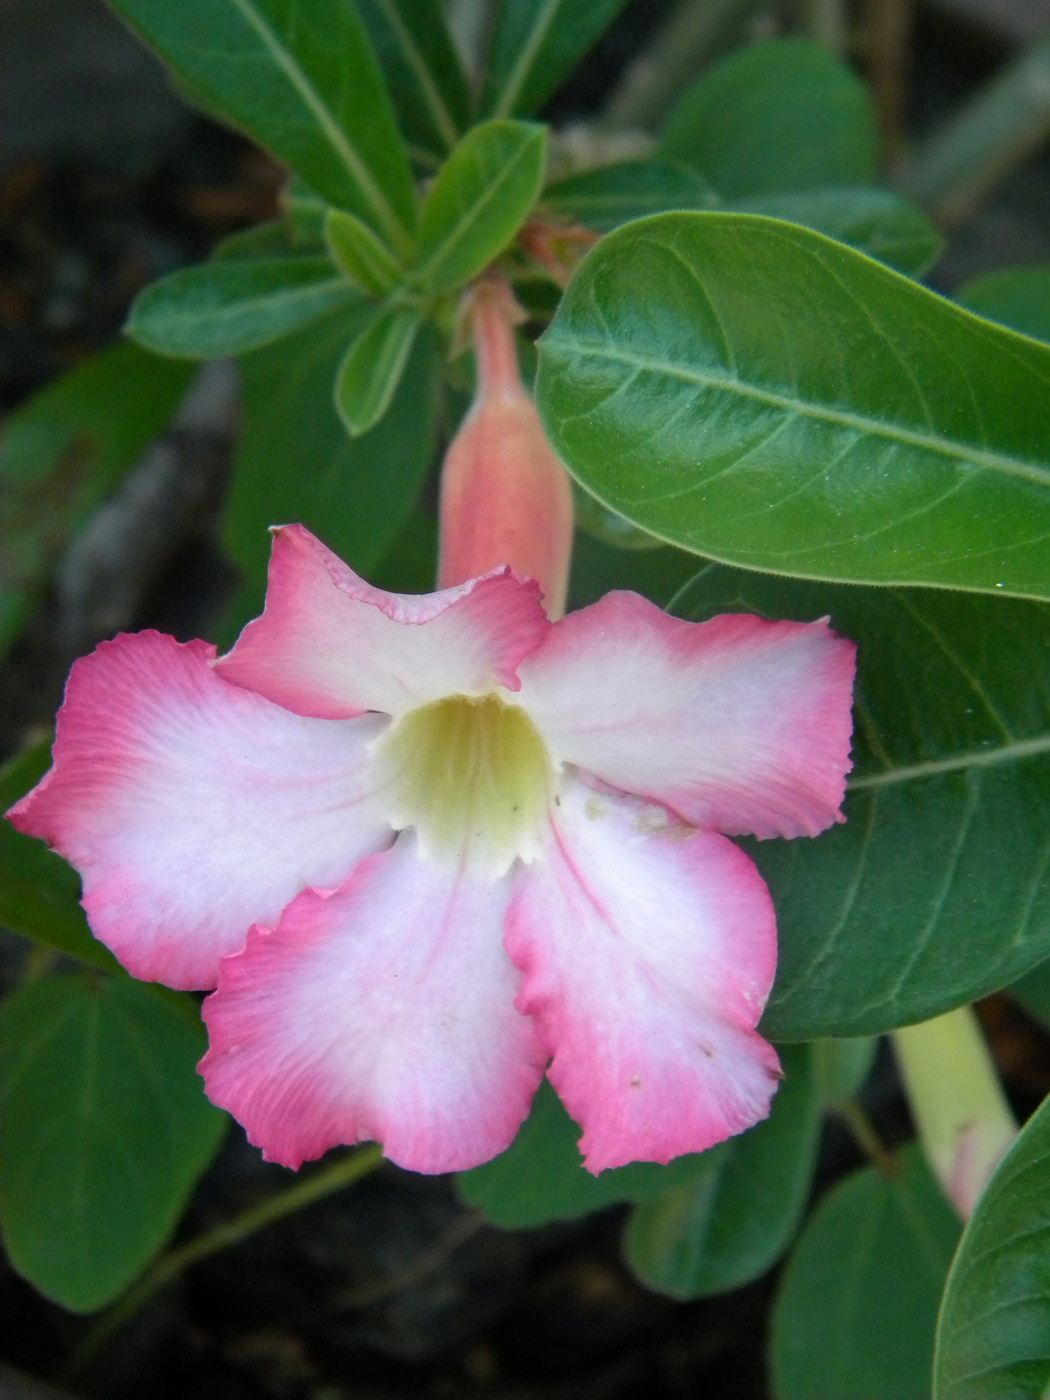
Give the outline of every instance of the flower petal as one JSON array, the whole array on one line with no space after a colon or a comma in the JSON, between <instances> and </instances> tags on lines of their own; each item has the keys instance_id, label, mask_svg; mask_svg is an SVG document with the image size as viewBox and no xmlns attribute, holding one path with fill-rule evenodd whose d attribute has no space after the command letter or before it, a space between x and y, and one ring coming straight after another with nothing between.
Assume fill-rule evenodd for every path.
<instances>
[{"instance_id":1,"label":"flower petal","mask_svg":"<svg viewBox=\"0 0 1050 1400\"><path fill-rule=\"evenodd\" d=\"M522 663L520 699L558 760L571 762L616 788L661 802L693 824L732 834L753 833L761 837L815 835L837 820L850 765L851 703L855 664L855 644L834 635L825 620L807 624L768 621L749 615L723 615L698 624L670 617L638 594L618 591L556 623L542 648Z\"/></svg>"},{"instance_id":2,"label":"flower petal","mask_svg":"<svg viewBox=\"0 0 1050 1400\"><path fill-rule=\"evenodd\" d=\"M338 885L361 859L390 841L390 832L368 796L369 768L366 745L387 723L377 716L339 722L304 719L223 681L210 666L216 649L199 640L184 645L157 632L119 636L73 666L58 719L52 770L8 815L20 830L49 842L81 872L84 884L83 903L93 930L135 976L182 988L214 987L220 958L240 949L253 922L275 922L284 907L306 885Z\"/></svg>"},{"instance_id":3,"label":"flower petal","mask_svg":"<svg viewBox=\"0 0 1050 1400\"><path fill-rule=\"evenodd\" d=\"M433 1173L470 1168L506 1149L527 1113L546 1061L530 1022L513 1008L519 978L500 942L510 880L490 881L464 868L421 860L414 835L407 831L388 851L364 861L345 884L327 896L308 890L291 903L274 932L253 931L242 954L223 961L218 991L203 1004L212 1045L201 1066L210 1099L232 1112L269 1159L294 1167L336 1145L377 1139L390 1160L415 1171Z\"/></svg>"},{"instance_id":4,"label":"flower petal","mask_svg":"<svg viewBox=\"0 0 1050 1400\"><path fill-rule=\"evenodd\" d=\"M666 824L666 814L629 798L595 793L570 776L554 816L554 841L543 859L517 871L507 923L507 949L524 978L518 1008L533 1017L553 1061L547 1073L571 1115L584 1129L580 1147L592 1172L638 1160L666 1161L683 1153L701 1151L765 1118L779 1071L775 1051L755 1031L775 970L775 918L769 894L751 859L721 835Z\"/></svg>"},{"instance_id":5,"label":"flower petal","mask_svg":"<svg viewBox=\"0 0 1050 1400\"><path fill-rule=\"evenodd\" d=\"M275 530L264 615L247 625L231 652L215 663L226 680L255 691L298 714L329 718L349 717L371 709L396 716L421 704L453 694L480 694L498 685L517 691L516 666L541 643L550 626L539 600L539 585L515 579L508 568L437 593L414 595L393 594L367 584L302 526L290 525Z\"/></svg>"}]
</instances>

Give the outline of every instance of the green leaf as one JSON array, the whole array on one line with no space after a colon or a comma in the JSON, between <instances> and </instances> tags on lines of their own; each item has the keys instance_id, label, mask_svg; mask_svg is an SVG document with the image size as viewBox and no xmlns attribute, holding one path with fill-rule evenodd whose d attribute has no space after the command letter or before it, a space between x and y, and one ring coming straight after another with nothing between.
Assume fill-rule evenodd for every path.
<instances>
[{"instance_id":1,"label":"green leaf","mask_svg":"<svg viewBox=\"0 0 1050 1400\"><path fill-rule=\"evenodd\" d=\"M500 1L489 49L481 109L485 116L503 117L534 112L544 103L613 21L625 0L504 0Z\"/></svg>"},{"instance_id":2,"label":"green leaf","mask_svg":"<svg viewBox=\"0 0 1050 1400\"><path fill-rule=\"evenodd\" d=\"M900 1153L900 1172L889 1177L870 1167L854 1173L828 1191L809 1220L783 1273L773 1311L770 1363L776 1400L928 1400L938 1302L961 1227L913 1144Z\"/></svg>"},{"instance_id":3,"label":"green leaf","mask_svg":"<svg viewBox=\"0 0 1050 1400\"><path fill-rule=\"evenodd\" d=\"M1041 963L1006 989L1030 1015L1044 1026L1050 1028L1050 960Z\"/></svg>"},{"instance_id":4,"label":"green leaf","mask_svg":"<svg viewBox=\"0 0 1050 1400\"><path fill-rule=\"evenodd\" d=\"M823 1039L813 1041L810 1046L815 1086L821 1102L832 1107L853 1097L860 1092L871 1072L879 1044L878 1037Z\"/></svg>"},{"instance_id":5,"label":"green leaf","mask_svg":"<svg viewBox=\"0 0 1050 1400\"><path fill-rule=\"evenodd\" d=\"M273 259L223 260L175 272L146 287L133 304L126 329L138 343L161 354L201 358L244 353L267 345L317 320L332 309L353 299L357 293L327 257L302 256Z\"/></svg>"},{"instance_id":6,"label":"green leaf","mask_svg":"<svg viewBox=\"0 0 1050 1400\"><path fill-rule=\"evenodd\" d=\"M822 45L802 37L763 42L738 50L711 69L684 96L669 117L662 132L659 154L666 159L683 162L701 171L724 197L731 198L828 186L865 185L876 179L879 134L873 103L862 81Z\"/></svg>"},{"instance_id":7,"label":"green leaf","mask_svg":"<svg viewBox=\"0 0 1050 1400\"><path fill-rule=\"evenodd\" d=\"M331 257L347 277L364 292L373 296L384 297L397 286L402 276L402 271L397 261L366 225L354 216L340 211L330 210L325 221L325 236Z\"/></svg>"},{"instance_id":8,"label":"green leaf","mask_svg":"<svg viewBox=\"0 0 1050 1400\"><path fill-rule=\"evenodd\" d=\"M981 1196L959 1244L944 1293L938 1325L933 1400L1044 1400L1050 1380L1050 1099L1030 1119Z\"/></svg>"},{"instance_id":9,"label":"green leaf","mask_svg":"<svg viewBox=\"0 0 1050 1400\"><path fill-rule=\"evenodd\" d=\"M579 267L541 344L536 399L551 445L583 484L607 505L654 534L716 558L774 572L863 582L927 584L1050 597L1050 447L1043 427L1050 417L1050 348L980 320L896 273L814 232L755 216L723 213L668 213L628 225L604 238Z\"/></svg>"},{"instance_id":10,"label":"green leaf","mask_svg":"<svg viewBox=\"0 0 1050 1400\"><path fill-rule=\"evenodd\" d=\"M331 388L347 345L363 328L374 309L360 305L336 313L286 341L244 358L241 430L223 540L245 577L245 585L231 606L223 639L230 640L242 623L261 610L270 546L269 525L300 521L359 572L366 574L383 558L407 521L434 452L435 404L438 348L428 327L419 336L390 410L371 433L351 439L336 412Z\"/></svg>"},{"instance_id":11,"label":"green leaf","mask_svg":"<svg viewBox=\"0 0 1050 1400\"><path fill-rule=\"evenodd\" d=\"M290 222L286 217L265 222L237 232L221 240L213 249L210 256L210 262L254 261L290 258L302 254L303 249L296 244Z\"/></svg>"},{"instance_id":12,"label":"green leaf","mask_svg":"<svg viewBox=\"0 0 1050 1400\"><path fill-rule=\"evenodd\" d=\"M420 219L419 258L411 279L429 293L452 290L480 273L512 240L533 207L542 187L546 161L546 128L537 124L494 120L473 128L444 164L426 198Z\"/></svg>"},{"instance_id":13,"label":"green leaf","mask_svg":"<svg viewBox=\"0 0 1050 1400\"><path fill-rule=\"evenodd\" d=\"M1050 340L1050 264L1005 269L967 282L955 295L959 303L979 315L1041 340Z\"/></svg>"},{"instance_id":14,"label":"green leaf","mask_svg":"<svg viewBox=\"0 0 1050 1400\"><path fill-rule=\"evenodd\" d=\"M452 149L469 123L471 103L468 85L439 0L356 0L388 85L404 132L409 141L429 153L442 156Z\"/></svg>"},{"instance_id":15,"label":"green leaf","mask_svg":"<svg viewBox=\"0 0 1050 1400\"><path fill-rule=\"evenodd\" d=\"M325 246L325 229L326 217L329 207L321 197L297 176L293 175L282 190L280 202L288 223L291 241L300 250L321 251Z\"/></svg>"},{"instance_id":16,"label":"green leaf","mask_svg":"<svg viewBox=\"0 0 1050 1400\"><path fill-rule=\"evenodd\" d=\"M803 225L845 243L911 277L920 278L936 261L945 246L942 236L925 214L908 200L892 191L874 188L823 189L764 196L736 203L737 210L781 219Z\"/></svg>"},{"instance_id":17,"label":"green leaf","mask_svg":"<svg viewBox=\"0 0 1050 1400\"><path fill-rule=\"evenodd\" d=\"M24 986L0 1005L0 1213L5 1247L15 1268L48 1297L73 1311L91 1311L112 1300L134 1279L169 1236L196 1181L216 1151L228 1119L207 1101L194 1067L206 1044L202 1029L152 988L130 979L65 974Z\"/></svg>"},{"instance_id":18,"label":"green leaf","mask_svg":"<svg viewBox=\"0 0 1050 1400\"><path fill-rule=\"evenodd\" d=\"M583 1167L577 1144L581 1129L571 1120L548 1082L542 1081L529 1116L509 1149L483 1166L456 1175L457 1192L465 1203L483 1212L489 1220L505 1229L528 1228L553 1221L575 1218L616 1203L647 1201L706 1172L723 1147L719 1146L705 1153L683 1156L665 1166L649 1163L637 1163L592 1175Z\"/></svg>"},{"instance_id":19,"label":"green leaf","mask_svg":"<svg viewBox=\"0 0 1050 1400\"><path fill-rule=\"evenodd\" d=\"M415 216L413 187L407 157L381 75L360 18L347 0L182 0L113 0L114 7L129 23L213 109L221 111L302 176L329 203L356 213L399 248L408 249Z\"/></svg>"},{"instance_id":20,"label":"green leaf","mask_svg":"<svg viewBox=\"0 0 1050 1400\"><path fill-rule=\"evenodd\" d=\"M35 592L64 546L168 422L188 384L194 367L159 358L132 345L118 345L89 359L44 389L6 419L0 432L0 535L4 542L0 571L0 652L11 643L24 622Z\"/></svg>"},{"instance_id":21,"label":"green leaf","mask_svg":"<svg viewBox=\"0 0 1050 1400\"><path fill-rule=\"evenodd\" d=\"M605 233L626 222L655 213L676 209L710 209L720 205L719 197L699 174L686 166L667 163L635 161L605 166L566 178L548 187L543 194L542 207L544 212L577 220L598 232Z\"/></svg>"},{"instance_id":22,"label":"green leaf","mask_svg":"<svg viewBox=\"0 0 1050 1400\"><path fill-rule=\"evenodd\" d=\"M662 548L662 541L640 530L624 517L610 510L576 483L572 482L576 527L597 539L621 549L628 550Z\"/></svg>"},{"instance_id":23,"label":"green leaf","mask_svg":"<svg viewBox=\"0 0 1050 1400\"><path fill-rule=\"evenodd\" d=\"M577 531L574 541L570 582L570 608L577 609L596 601L612 589L627 588L640 593L663 607L669 607L683 589L691 587L697 575L698 560L690 554L664 545L651 549L626 551L593 533Z\"/></svg>"},{"instance_id":24,"label":"green leaf","mask_svg":"<svg viewBox=\"0 0 1050 1400\"><path fill-rule=\"evenodd\" d=\"M92 936L79 902L81 889L79 876L62 858L48 850L44 842L19 833L9 822L0 820L0 925L59 952L105 970L119 970L119 964L107 948ZM50 766L50 738L28 748L0 768L0 813L4 812L35 786Z\"/></svg>"},{"instance_id":25,"label":"green leaf","mask_svg":"<svg viewBox=\"0 0 1050 1400\"><path fill-rule=\"evenodd\" d=\"M347 349L338 371L335 384L335 404L345 426L353 437L368 431L384 416L401 381L409 355L422 322L420 314L415 308L393 307L378 312Z\"/></svg>"},{"instance_id":26,"label":"green leaf","mask_svg":"<svg viewBox=\"0 0 1050 1400\"><path fill-rule=\"evenodd\" d=\"M628 1265L647 1287L683 1300L739 1287L764 1273L784 1251L796 1231L811 1189L820 1129L821 1105L812 1074L809 1046L794 1046L780 1051L786 1078L774 1098L770 1118L727 1142L708 1172L634 1209L623 1241Z\"/></svg>"},{"instance_id":27,"label":"green leaf","mask_svg":"<svg viewBox=\"0 0 1050 1400\"><path fill-rule=\"evenodd\" d=\"M797 582L708 565L680 595L674 611L697 620L731 611L805 621L830 615L834 629L858 643L853 763L844 810L848 820L814 839L744 843L770 887L777 908L779 952L777 978L761 1029L776 1042L865 1035L924 1020L1006 985L1050 954L1050 697L1043 684L1050 665L1050 606L935 590L864 589Z\"/></svg>"}]
</instances>

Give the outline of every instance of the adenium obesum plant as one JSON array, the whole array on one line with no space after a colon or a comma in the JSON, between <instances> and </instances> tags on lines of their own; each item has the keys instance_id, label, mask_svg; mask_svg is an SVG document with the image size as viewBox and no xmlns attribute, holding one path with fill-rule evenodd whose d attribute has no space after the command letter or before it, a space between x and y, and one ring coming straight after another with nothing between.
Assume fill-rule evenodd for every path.
<instances>
[{"instance_id":1,"label":"adenium obesum plant","mask_svg":"<svg viewBox=\"0 0 1050 1400\"><path fill-rule=\"evenodd\" d=\"M8 814L19 829L47 840L80 870L91 927L134 975L181 988L217 988L203 1005L211 1046L200 1067L211 1099L230 1110L269 1158L294 1167L334 1145L375 1138L397 1164L427 1173L474 1167L509 1145L545 1072L583 1130L581 1147L591 1171L704 1149L764 1117L780 1071L776 1054L755 1030L775 974L775 911L757 868L728 835L813 836L837 820L849 761L854 648L823 621L801 624L730 615L691 625L624 591L563 618L572 524L570 488L517 374L510 294L491 282L476 291L471 312L479 379L476 401L448 453L443 481L440 591L417 597L371 588L300 525L276 529L265 608L227 655L152 632L120 636L74 666L59 719L52 771Z\"/></svg>"}]
</instances>

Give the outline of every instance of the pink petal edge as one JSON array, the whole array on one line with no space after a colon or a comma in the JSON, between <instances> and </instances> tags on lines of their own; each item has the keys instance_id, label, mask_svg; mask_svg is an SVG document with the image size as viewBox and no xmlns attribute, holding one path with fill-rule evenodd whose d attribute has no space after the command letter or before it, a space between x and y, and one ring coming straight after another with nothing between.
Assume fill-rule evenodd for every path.
<instances>
[{"instance_id":1,"label":"pink petal edge","mask_svg":"<svg viewBox=\"0 0 1050 1400\"><path fill-rule=\"evenodd\" d=\"M666 804L691 824L732 835L751 833L763 838L814 835L843 818L839 810L850 765L855 644L833 633L826 619L810 623L765 620L748 614L725 614L697 624L671 617L636 593L614 592L554 624L543 646L520 664L521 700L558 760L570 762L616 788Z\"/></svg>"},{"instance_id":2,"label":"pink petal edge","mask_svg":"<svg viewBox=\"0 0 1050 1400\"><path fill-rule=\"evenodd\" d=\"M365 857L393 839L379 808L370 804L368 744L386 722L374 716L336 723L301 718L224 681L210 666L216 649L200 640L184 644L150 631L116 637L73 665L59 715L51 770L7 815L20 831L46 841L80 871L84 885L83 904L93 930L134 976L184 989L214 986L220 957L239 950L252 923L276 921L285 905L307 885L335 886Z\"/></svg>"},{"instance_id":3,"label":"pink petal edge","mask_svg":"<svg viewBox=\"0 0 1050 1400\"><path fill-rule=\"evenodd\" d=\"M542 1041L553 1058L547 1074L583 1134L580 1146L592 1173L636 1161L666 1162L677 1155L704 1150L766 1117L780 1071L775 1050L755 1032L776 968L775 916L768 891L752 861L725 837L665 823L667 814L630 799L595 792L570 775L553 819L556 840L543 859L516 872L505 945L524 979L517 1007L534 1018Z\"/></svg>"},{"instance_id":4,"label":"pink petal edge","mask_svg":"<svg viewBox=\"0 0 1050 1400\"><path fill-rule=\"evenodd\" d=\"M300 524L275 528L265 609L261 617L248 623L232 650L214 664L227 681L258 693L300 715L338 719L373 710L393 715L447 695L482 693L497 686L518 690L517 665L542 642L550 625L541 605L538 583L516 579L507 567L447 590L421 595L395 594L370 586Z\"/></svg>"},{"instance_id":5,"label":"pink petal edge","mask_svg":"<svg viewBox=\"0 0 1050 1400\"><path fill-rule=\"evenodd\" d=\"M273 931L253 930L242 953L222 961L218 990L203 1003L212 1046L200 1064L209 1098L235 1116L267 1158L294 1168L338 1144L377 1140L390 1160L415 1172L437 1173L474 1167L506 1149L526 1115L546 1062L532 1024L513 1007L520 980L501 944L500 932L509 892L509 880L492 882L469 870L420 860L414 835L404 832L390 850L364 861L341 887L327 895L309 890L292 902Z\"/></svg>"}]
</instances>

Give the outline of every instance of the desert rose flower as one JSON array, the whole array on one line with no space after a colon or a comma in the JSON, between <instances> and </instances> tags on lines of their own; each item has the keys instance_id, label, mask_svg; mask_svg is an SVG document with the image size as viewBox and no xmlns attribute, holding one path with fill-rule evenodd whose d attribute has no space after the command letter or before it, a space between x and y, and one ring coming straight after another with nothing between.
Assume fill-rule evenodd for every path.
<instances>
[{"instance_id":1,"label":"desert rose flower","mask_svg":"<svg viewBox=\"0 0 1050 1400\"><path fill-rule=\"evenodd\" d=\"M116 638L74 666L58 721L52 771L8 814L21 831L46 839L81 872L89 923L134 975L183 988L218 988L203 1004L211 1045L201 1067L209 1096L234 1114L269 1158L294 1167L334 1145L375 1139L398 1165L429 1173L473 1167L509 1146L545 1071L583 1132L581 1147L591 1171L702 1150L765 1117L779 1072L776 1053L755 1031L773 979L776 955L774 909L758 870L728 835L813 836L837 820L849 761L854 648L821 621L803 624L731 615L688 624L625 591L552 622L535 577L560 611L572 514L563 472L543 441L530 399L515 387L510 312L486 296L475 311L475 336L504 342L479 351L479 399L451 450L443 500L443 590L424 596L395 595L369 586L300 525L276 530L265 610L226 656L152 632ZM500 486L490 458L505 443L512 486L513 522L476 497ZM476 505L489 527L472 531L458 516Z\"/></svg>"}]
</instances>

